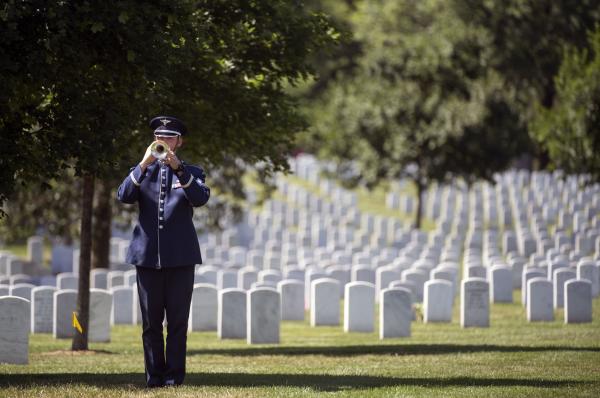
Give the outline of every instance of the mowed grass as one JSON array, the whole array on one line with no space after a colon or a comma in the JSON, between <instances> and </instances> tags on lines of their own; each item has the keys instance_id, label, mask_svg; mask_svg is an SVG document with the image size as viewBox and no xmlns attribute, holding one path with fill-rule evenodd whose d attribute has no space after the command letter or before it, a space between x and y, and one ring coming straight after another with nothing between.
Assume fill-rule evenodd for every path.
<instances>
[{"instance_id":1,"label":"mowed grass","mask_svg":"<svg viewBox=\"0 0 600 398\"><path fill-rule=\"evenodd\" d=\"M281 345L248 345L244 340L219 340L214 332L194 332L188 334L187 376L184 387L148 390L144 388L144 368L140 326L113 326L110 343L91 343L88 353L70 353L70 340L56 340L48 335L30 335L30 365L0 365L0 396L13 397L49 396L54 397L195 396L254 397L305 396L346 396L365 397L409 396L546 397L551 396L600 397L600 298L594 301L594 323L567 325L562 324L562 311L556 311L556 321L545 323L526 323L524 308L518 302L519 293L515 292L516 304L496 304L491 306L491 327L462 329L459 324L458 300L456 301L453 322L448 324L424 324L420 321L413 322L411 338L379 340L376 327L374 333L344 333L342 327L310 327L308 322L283 322L281 326Z\"/></svg>"},{"instance_id":2,"label":"mowed grass","mask_svg":"<svg viewBox=\"0 0 600 398\"><path fill-rule=\"evenodd\" d=\"M194 397L198 396L239 397L320 396L389 397L404 396L547 397L551 396L600 397L600 298L594 299L593 324L563 325L563 311L556 311L556 321L545 323L527 323L519 292L515 291L515 304L496 304L491 306L491 327L462 329L459 324L459 299L455 303L453 322L448 324L424 324L420 321L413 322L411 338L379 340L377 319L374 333L344 333L342 327L310 327L308 322L282 322L281 327L281 343L277 345L249 345L243 340L219 340L214 332L194 332L188 334L187 376L183 387L145 390L141 328L137 326L118 326L112 328L111 343L91 343L89 352L76 353L70 352L71 340L55 340L49 335L30 335L29 365L0 365L0 397L121 397L154 396ZM385 208L385 189L369 191L356 190L360 211L407 220L411 216ZM318 187L292 176L290 182L304 186L313 194L325 197ZM432 229L433 223L425 219L425 229Z\"/></svg>"}]
</instances>

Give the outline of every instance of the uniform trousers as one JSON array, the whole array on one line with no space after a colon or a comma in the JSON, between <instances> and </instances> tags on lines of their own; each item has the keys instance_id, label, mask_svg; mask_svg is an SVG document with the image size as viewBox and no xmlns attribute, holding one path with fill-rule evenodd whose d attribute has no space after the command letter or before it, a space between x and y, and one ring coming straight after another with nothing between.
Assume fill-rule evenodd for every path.
<instances>
[{"instance_id":1,"label":"uniform trousers","mask_svg":"<svg viewBox=\"0 0 600 398\"><path fill-rule=\"evenodd\" d=\"M137 281L139 301L141 308L143 333L142 338L143 342L146 382L148 387L155 387L167 384L182 384L185 376L186 346L189 313L193 289L195 265L178 267L164 267L159 269L137 266ZM166 355L163 334L163 321L166 313L167 324Z\"/></svg>"}]
</instances>

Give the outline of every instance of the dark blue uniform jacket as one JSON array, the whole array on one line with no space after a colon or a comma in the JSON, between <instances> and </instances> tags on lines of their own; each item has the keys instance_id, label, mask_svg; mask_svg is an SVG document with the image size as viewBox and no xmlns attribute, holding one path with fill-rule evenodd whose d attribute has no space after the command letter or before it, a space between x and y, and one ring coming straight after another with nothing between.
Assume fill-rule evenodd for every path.
<instances>
[{"instance_id":1,"label":"dark blue uniform jacket","mask_svg":"<svg viewBox=\"0 0 600 398\"><path fill-rule=\"evenodd\" d=\"M197 234L192 220L194 207L202 206L209 200L210 190L205 184L205 172L199 167L184 164L185 171L179 178L168 165L162 165L157 161L148 167L143 173L139 165L133 168L118 189L118 200L130 204L139 203L139 216L126 258L126 262L138 266L161 268L193 265L202 263Z\"/></svg>"}]
</instances>

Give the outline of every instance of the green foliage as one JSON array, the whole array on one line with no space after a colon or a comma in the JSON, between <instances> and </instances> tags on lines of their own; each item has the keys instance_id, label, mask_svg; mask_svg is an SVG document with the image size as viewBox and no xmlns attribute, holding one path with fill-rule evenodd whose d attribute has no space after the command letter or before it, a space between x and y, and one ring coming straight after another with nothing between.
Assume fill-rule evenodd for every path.
<instances>
[{"instance_id":1,"label":"green foliage","mask_svg":"<svg viewBox=\"0 0 600 398\"><path fill-rule=\"evenodd\" d=\"M589 35L589 51L585 49L579 50L573 46L567 47L558 74L555 79L556 91L556 99L552 107L547 110L539 103L536 116L532 123L532 131L541 145L549 151L553 167L562 169L568 173L579 173L588 174L591 182L600 182L600 27L594 32Z\"/></svg>"},{"instance_id":2,"label":"green foliage","mask_svg":"<svg viewBox=\"0 0 600 398\"><path fill-rule=\"evenodd\" d=\"M579 50L589 48L587 32L600 22L600 3L593 0L511 0L499 2L486 0L416 1L407 0L370 2L360 1L335 2L315 1L314 7L332 12L354 34L347 47L356 50L343 52L338 59L330 60L320 72L327 79L314 83L308 91L305 110L315 125L302 135L299 144L304 148L336 161L339 175L345 176L350 184L364 183L371 188L387 177L395 178L408 170L416 183L426 185L431 181L441 181L458 176L469 184L480 178L491 179L494 173L508 167L517 156L526 153L539 157L539 166L546 167L546 146L536 148L529 135L528 124L537 111L534 105L540 103L543 108L551 109L557 94L555 81L565 44ZM584 167L563 166L569 170L595 173L593 164L588 161ZM596 148L589 141L584 151L591 152Z\"/></svg>"},{"instance_id":3,"label":"green foliage","mask_svg":"<svg viewBox=\"0 0 600 398\"><path fill-rule=\"evenodd\" d=\"M531 111L530 106L538 98L545 107L550 107L554 101L555 89L553 80L558 70L562 56L562 47L567 44L583 49L587 44L587 34L600 20L600 3L596 0L505 0L501 1L481 0L451 0L452 5L463 22L480 29L487 39L491 56L487 65L505 78L505 85L517 89L524 115Z\"/></svg>"},{"instance_id":4,"label":"green foliage","mask_svg":"<svg viewBox=\"0 0 600 398\"><path fill-rule=\"evenodd\" d=\"M15 195L15 200L9 201L6 205L7 216L0 220L0 235L5 243L25 242L27 238L37 233L40 227L51 236L63 238L67 243L79 234L80 198L81 185L79 179L74 176L72 171L65 170L61 172L59 178L45 182L50 186L46 189L34 183L19 188Z\"/></svg>"},{"instance_id":5,"label":"green foliage","mask_svg":"<svg viewBox=\"0 0 600 398\"><path fill-rule=\"evenodd\" d=\"M165 1L151 3L134 1L82 3L33 1L29 2L7 1L0 10L0 69L2 73L0 92L1 169L0 203L13 193L17 180L29 183L37 177L47 180L57 175L61 168L74 167L77 174L92 173L100 177L123 176L129 167L138 161L152 138L146 127L148 118L157 114L174 114L185 120L192 133L186 147L187 160L216 168L228 162L227 158L240 159L250 164L262 159L270 170L287 169L286 156L292 146L293 134L306 126L283 87L310 77L312 70L307 60L312 53L335 42L336 33L324 15L306 13L300 2L274 1Z\"/></svg>"},{"instance_id":6,"label":"green foliage","mask_svg":"<svg viewBox=\"0 0 600 398\"><path fill-rule=\"evenodd\" d=\"M354 162L360 172L354 175L356 181L372 186L389 177L396 178L409 172L407 166L415 166L409 175L419 184L426 185L431 181L443 181L453 176L490 178L492 172L506 166L511 156L523 149L515 145L515 136L523 133L517 123L504 122L501 126L506 138L491 145L496 131L487 125L490 120L500 120L515 113L499 88L498 76L488 73L486 63L490 56L485 35L478 29L461 22L448 2L430 1L385 1L377 4L361 3L354 19L354 32L363 49L358 68L338 81L312 110L316 128L309 133L314 141L322 142L321 155L337 159L339 163ZM472 169L479 159L489 157L495 158Z\"/></svg>"}]
</instances>

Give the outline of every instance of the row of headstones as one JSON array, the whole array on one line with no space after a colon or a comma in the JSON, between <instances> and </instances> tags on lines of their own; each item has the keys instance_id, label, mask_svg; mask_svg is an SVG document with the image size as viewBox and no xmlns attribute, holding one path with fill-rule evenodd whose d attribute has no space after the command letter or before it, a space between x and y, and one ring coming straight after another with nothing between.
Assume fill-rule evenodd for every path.
<instances>
[{"instance_id":1,"label":"row of headstones","mask_svg":"<svg viewBox=\"0 0 600 398\"><path fill-rule=\"evenodd\" d=\"M212 313L205 307L213 302L213 312L217 311L217 328L219 337L241 338L245 320L239 308L245 306L241 301L245 295L245 291L235 288L218 291L218 303L214 303L218 290L211 284L200 284L195 287L204 291L201 310L192 306L192 327L201 330L210 330L214 325L209 322L203 324L201 320L195 320L196 315ZM344 331L373 332L375 286L367 282L352 282L345 285L344 318ZM381 325L379 334L382 338L386 336L386 330L406 330L414 316L412 312L413 292L403 287L391 287L380 292ZM340 282L330 278L320 278L311 282L310 326L329 325L339 325L340 321L339 294ZM489 326L489 306L490 298L489 283L481 278L472 278L461 281L461 326ZM452 283L445 280L430 280L425 285L424 322L451 322L454 293ZM564 287L565 307L565 323L591 322L592 306L591 283L586 280L568 280ZM278 289L282 295L282 319L303 320L302 302L303 288L302 282L286 280L278 283ZM529 321L550 320L545 314L545 291L543 287L547 281L536 279L528 283L531 297L527 305L527 316ZM386 291L405 291L403 295L405 302L401 305L404 316L399 318L398 311L394 312L394 317L386 316L385 310L393 310L385 302Z\"/></svg>"},{"instance_id":2,"label":"row of headstones","mask_svg":"<svg viewBox=\"0 0 600 398\"><path fill-rule=\"evenodd\" d=\"M29 333L52 333L55 338L71 338L76 332L72 323L72 315L76 310L77 292L73 290L61 290L48 286L40 286L33 290L32 301L16 296L0 296L0 358L0 363L27 364L28 359ZM113 299L111 292L99 289L90 289L90 296L88 342L110 342L110 317Z\"/></svg>"},{"instance_id":3,"label":"row of headstones","mask_svg":"<svg viewBox=\"0 0 600 398\"><path fill-rule=\"evenodd\" d=\"M222 246L218 247L210 246L203 248L207 263L234 265L250 265L260 268L280 268L281 264L300 263L306 260L306 254L310 247L296 246L289 242L281 244L276 241L269 241L264 248L248 250L242 247L235 247L229 248ZM467 247L493 245L488 250L493 250L498 253L509 254L518 251L516 237L512 231L504 234L504 250L500 250L497 244L489 240L482 241L475 233L483 234L483 231L470 231L467 237ZM311 249L315 252L320 252L328 256L340 256L345 258L356 255L356 250L361 250L353 247L344 251L339 250L335 247L319 247ZM428 236L434 239L433 245L443 245L446 233L442 230L436 230L434 234ZM571 248L562 244L563 253L570 253L568 260L577 261L585 256L576 251L571 252ZM407 239L402 239L398 243L401 248L420 242L413 241L409 235ZM523 253L534 254L538 249L534 238L531 247L524 249ZM452 240L453 245L460 244L461 236L451 235L445 241ZM600 238L598 240L596 257L600 259ZM374 247L374 249L381 251L392 249L388 248ZM485 235L489 233L495 239L497 234L492 235L490 231L485 231ZM347 261L338 259L338 263ZM373 261L379 261L375 258L371 257ZM231 251L231 255L227 252Z\"/></svg>"},{"instance_id":4,"label":"row of headstones","mask_svg":"<svg viewBox=\"0 0 600 398\"><path fill-rule=\"evenodd\" d=\"M25 274L29 275L36 280L42 280L52 275L49 269L40 264L23 259L9 252L0 250L0 279L12 276L12 275Z\"/></svg>"},{"instance_id":5,"label":"row of headstones","mask_svg":"<svg viewBox=\"0 0 600 398\"><path fill-rule=\"evenodd\" d=\"M71 315L76 310L77 296L77 291L72 289L60 289L50 286L40 286L32 289L29 295L25 294L12 294L1 297L18 297L24 299L28 304L29 323L31 333L52 333L55 338L65 338L72 337L74 332ZM110 332L108 328L111 324L115 324L114 319L119 313L121 298L117 291L123 289L132 289L124 286L109 290L90 288L90 341L110 341Z\"/></svg>"},{"instance_id":6,"label":"row of headstones","mask_svg":"<svg viewBox=\"0 0 600 398\"><path fill-rule=\"evenodd\" d=\"M236 288L246 290L256 287L275 287L278 282L284 279L293 279L304 283L307 287L305 297L308 309L310 300L309 287L313 280L322 277L327 277L337 280L341 285L339 297L343 297L343 287L350 282L367 282L375 285L377 293L384 288L388 287L391 282L403 283L411 288L418 302L422 302L423 292L423 284L431 278L438 279L446 279L456 286L458 282L458 264L454 262L444 262L436 265L432 262L424 260L417 260L414 264L406 259L401 259L390 265L372 269L369 265L361 264L353 266L344 266L332 265L324 268L312 266L302 269L294 267L286 268L282 271L273 269L261 270L251 267L245 267L238 269L223 269L212 266L201 266L197 269L195 283L210 283L219 289Z\"/></svg>"},{"instance_id":7,"label":"row of headstones","mask_svg":"<svg viewBox=\"0 0 600 398\"><path fill-rule=\"evenodd\" d=\"M44 249L43 238L39 236L30 236L27 241L27 254L25 260L17 258L17 257L8 253L0 253L0 275L11 275L23 273L23 262L29 262L40 265L44 263L43 253ZM78 273L79 263L79 250L73 246L59 243L53 243L51 251L51 269L53 274L65 272ZM113 265L117 266L125 261L125 257L129 244L128 240L115 237L110 240L110 260Z\"/></svg>"},{"instance_id":8,"label":"row of headstones","mask_svg":"<svg viewBox=\"0 0 600 398\"><path fill-rule=\"evenodd\" d=\"M277 283L277 290L270 288L258 288L247 291L235 288L220 290L210 284L195 284L189 326L190 330L217 330L219 338L247 338L248 343L279 343L279 320L304 320L304 284L296 280L284 280ZM57 290L51 287L36 287L32 295L31 308L28 300L18 297L1 297L0 302L0 315L6 346L0 349L0 362L26 363L28 344L23 345L23 336L28 342L29 325L22 320L31 319L30 327L33 333L52 332L55 338L69 338L75 333L71 323L71 315L76 308L77 291L71 290ZM90 290L90 316L89 341L110 341L110 324L119 323L136 309L134 288L124 286L115 288L112 292L96 289ZM414 319L412 291L402 287L391 287L380 291L380 338L410 336L410 323ZM374 332L375 285L367 282L351 282L344 286L344 330L348 332ZM460 323L462 327L476 326L489 327L489 283L480 277L462 280L461 293ZM335 325L340 324L339 281L328 278L319 278L311 282L310 326ZM451 322L454 293L452 282L434 279L425 283L424 322ZM571 279L564 284L565 323L591 322L592 284L586 280ZM533 278L527 281L527 317L529 321L548 321L554 319L552 308L552 283L544 278ZM121 305L113 305L113 294Z\"/></svg>"},{"instance_id":9,"label":"row of headstones","mask_svg":"<svg viewBox=\"0 0 600 398\"><path fill-rule=\"evenodd\" d=\"M130 287L136 280L136 270L122 271L110 271L106 269L94 269L90 271L90 286L93 288L110 290L113 287L125 285ZM25 274L18 274L7 277L0 277L0 292L17 287L24 289L28 287L29 291L38 285L34 283L34 278ZM40 285L45 286L54 286L60 289L78 289L79 275L71 273L60 273L46 281L41 281Z\"/></svg>"},{"instance_id":10,"label":"row of headstones","mask_svg":"<svg viewBox=\"0 0 600 398\"><path fill-rule=\"evenodd\" d=\"M459 194L464 194L466 190L452 187L439 188L433 185L423 196L425 214L433 218L437 217L447 198ZM593 201L593 205L597 205L599 201L598 188L596 185L594 189L586 189L585 196L581 195L583 191L578 190L578 186L576 183L564 185L569 188L570 195L564 195L564 203L569 205L569 211L574 214L579 207L573 205L577 203L584 203ZM520 192L524 189L528 188L525 184L530 178L523 178L517 173L510 172L500 175L495 190L501 195L502 201L498 198L499 206L508 204L506 187L519 187ZM489 184L476 184L475 190L480 190L483 188L487 201L485 205L486 213L495 213L495 203L493 196L494 192ZM389 207L397 208L400 196L393 192L388 195L388 200ZM533 195L528 191L523 191L522 196L531 201ZM537 174L532 174L532 186L535 190L535 183L537 179ZM551 186L561 185L562 181L557 177ZM547 192L548 190L546 185L544 185L539 192ZM325 180L321 180L321 185L331 182ZM319 168L317 164L314 172L317 173ZM286 189L286 184L282 182L281 186ZM493 221L493 217L487 217L487 220ZM303 188L295 187L294 191ZM408 196L402 199L411 199ZM556 212L546 212L548 213L555 214ZM413 209L404 209L409 211Z\"/></svg>"},{"instance_id":11,"label":"row of headstones","mask_svg":"<svg viewBox=\"0 0 600 398\"><path fill-rule=\"evenodd\" d=\"M11 296L20 297L32 303L34 309L31 313L31 333L48 333L52 331L53 327L47 326L57 322L61 317L56 318L56 303L53 297L53 293L58 292L77 292L77 289L49 286L39 286L37 287L25 284L11 286L8 290L4 287L0 285L0 296ZM101 292L108 291L112 294L113 300L109 310L111 324L122 324L141 323L141 318L136 291L137 285L133 284L128 286L123 285L113 287L109 289L91 288L90 291L97 291ZM58 308L58 315L62 313L75 305L73 301L66 309ZM71 300L76 300L76 295L71 295ZM58 303L71 303L68 301L58 301ZM59 326L58 330L63 330ZM137 308L137 312L133 310Z\"/></svg>"},{"instance_id":12,"label":"row of headstones","mask_svg":"<svg viewBox=\"0 0 600 398\"><path fill-rule=\"evenodd\" d=\"M27 252L26 259L22 259L7 252L0 254L0 275L11 275L23 273L26 265L34 264L40 266L44 265L44 249L43 238L39 236L30 236L27 241ZM51 258L51 269L54 274L61 272L72 272L77 273L78 269L79 254L79 250L72 246L57 243L52 245Z\"/></svg>"},{"instance_id":13,"label":"row of headstones","mask_svg":"<svg viewBox=\"0 0 600 398\"><path fill-rule=\"evenodd\" d=\"M340 263L356 262L356 257L363 256L365 262L373 263L392 260L404 249L413 251L412 257L417 257L421 251L436 251L438 259L444 244L444 236L442 232L435 237L435 241L427 244L428 234L402 231L396 242L397 246L389 246L385 247L366 245L334 245L326 247L300 246L285 239L281 242L276 240L267 241L265 246L248 249L243 247L212 246L208 244L202 247L206 264L226 264L230 266L250 265L259 268L279 268L283 265L293 263L301 264L307 262L329 260ZM461 241L459 237L452 236L451 244L457 247L461 247Z\"/></svg>"},{"instance_id":14,"label":"row of headstones","mask_svg":"<svg viewBox=\"0 0 600 398\"><path fill-rule=\"evenodd\" d=\"M576 249L582 253L582 255L588 254L591 249L591 245L593 241L598 239L598 231L596 230L588 231L587 236L579 235L574 234L573 243L577 245ZM528 255L530 251L535 251L536 247L536 243L533 237L524 236L519 239L521 251ZM597 208L598 199L596 194L594 198L596 204L592 207L587 208L587 214L583 214L580 212L574 216L573 222L576 226L584 224L584 217L592 217L597 211L592 210ZM490 202L485 202L484 208L486 212L490 211ZM594 219L594 225L600 224L600 218L596 216ZM547 246L548 242L543 240L538 242L538 245L542 243ZM564 240L566 236L560 236L558 240ZM447 202L443 201L442 207ZM508 202L508 196L506 196L506 202ZM435 196L440 200L439 199L439 195ZM561 217L561 219L565 219L565 217ZM575 227L575 231L579 230Z\"/></svg>"},{"instance_id":15,"label":"row of headstones","mask_svg":"<svg viewBox=\"0 0 600 398\"><path fill-rule=\"evenodd\" d=\"M288 243L280 246L274 241L270 247L264 248L253 248L249 250L235 246L229 249L223 246L213 247L202 247L204 264L228 267L235 267L250 266L260 269L282 269L285 265L297 264L301 266L307 263L330 261L340 264L361 263L370 263L374 265L389 263L398 256L400 249L392 247L381 248L368 246L343 247L319 248L308 246L299 246Z\"/></svg>"},{"instance_id":16,"label":"row of headstones","mask_svg":"<svg viewBox=\"0 0 600 398\"><path fill-rule=\"evenodd\" d=\"M195 282L206 282L213 283L221 289L231 287L239 287L245 289L255 287L272 285L283 278L278 270L265 270L259 271L254 269L230 270L220 270L209 267L201 267ZM135 270L126 272L114 271L109 272L101 269L92 271L92 287L101 288L107 288L124 284L130 286L135 282ZM496 277L492 279L494 288L494 301L506 301L502 297L512 298L509 283L498 282L510 278L501 276L503 269L497 266ZM363 266L352 267L352 276L351 281L364 281L373 283L376 278L376 274ZM69 274L58 275L57 284L59 288L77 288L77 276ZM465 277L486 277L488 270L481 266L474 266L467 262ZM292 270L285 276L296 278L300 280L304 279L302 270ZM332 267L335 273L349 275L350 273L347 267ZM592 281L594 293L597 289L597 280L590 274L588 278ZM416 278L417 284L421 286L428 279L424 274L422 278ZM588 264L584 273L594 271L594 267ZM348 276L338 278L343 283L348 280ZM378 282L378 290L380 290L380 283ZM419 291L416 295L422 296ZM552 269L548 273L552 275ZM554 265L550 262L549 267ZM435 278L435 274L430 277ZM519 282L521 278L516 278ZM556 289L560 292L561 288ZM128 281L124 283L123 279ZM525 283L522 288L525 289Z\"/></svg>"},{"instance_id":17,"label":"row of headstones","mask_svg":"<svg viewBox=\"0 0 600 398\"><path fill-rule=\"evenodd\" d=\"M28 363L28 337L31 325L34 332L48 332L51 324L54 337L59 338L71 337L75 332L71 325L71 315L76 309L77 292L72 290L58 290L52 287L38 287L34 289L32 307L29 300L13 296L0 296L0 332L3 337L0 341L0 362L17 363ZM224 289L219 296L219 338L247 338L248 343L278 343L281 315L281 300L279 292L271 288L258 288L247 292L239 289ZM88 334L89 341L110 341L109 308L113 307L113 293L98 289L90 289L90 322ZM210 301L210 292L216 293L216 288L210 285L203 286L199 284L195 288L196 293L192 305L190 328L201 322L196 320L199 316L206 316L210 311L206 308ZM289 281L291 285L300 288L295 290L296 294L285 294L296 298L297 305L303 312L303 285L296 281ZM128 289L133 300L133 288L123 287L115 289ZM281 283L282 289L287 293L286 284ZM48 307L52 297L52 312ZM52 313L52 318L48 319L48 313Z\"/></svg>"},{"instance_id":18,"label":"row of headstones","mask_svg":"<svg viewBox=\"0 0 600 398\"><path fill-rule=\"evenodd\" d=\"M521 251L527 254L536 250L535 245L527 245L530 243L534 243L533 241L521 240ZM485 273L488 271L483 267L468 267L467 272L475 275L480 272ZM504 246L508 248L504 251L517 249L516 242L516 237L514 242L510 241L513 237L509 234L508 238L509 242ZM510 296L512 301L512 289L508 288L504 289ZM494 279L498 285L498 281L503 278L498 277ZM564 239L564 237L558 237L556 241L560 241ZM516 278L520 280L520 273L516 273ZM577 225L578 221L576 216L574 221ZM489 212L493 212L490 208L485 210ZM507 287L511 286L507 283L503 285ZM584 246L582 245L576 243L576 246ZM501 289L495 289L496 293ZM509 249L507 246L512 245ZM497 274L501 276L501 273ZM562 289L557 289L560 291ZM577 236L575 239L577 240ZM512 277L515 278L515 276Z\"/></svg>"},{"instance_id":19,"label":"row of headstones","mask_svg":"<svg viewBox=\"0 0 600 398\"><path fill-rule=\"evenodd\" d=\"M279 343L279 324L280 320L293 321L303 321L305 316L304 295L304 284L296 280L282 280L277 285L276 290L270 287L257 288L247 291L236 288L218 290L214 285L201 283L194 286L189 326L192 331L216 331L219 339L247 339L247 343ZM383 289L380 295L382 302L380 309L380 338L410 336L410 324L414 316L412 308L412 293L402 288ZM373 285L365 282L353 282L345 285L346 302L344 313L344 331L349 332L373 332L375 289ZM311 283L310 326L340 325L339 281L321 277ZM268 291L278 294L261 299L257 296L256 301L252 301L254 293Z\"/></svg>"}]
</instances>

